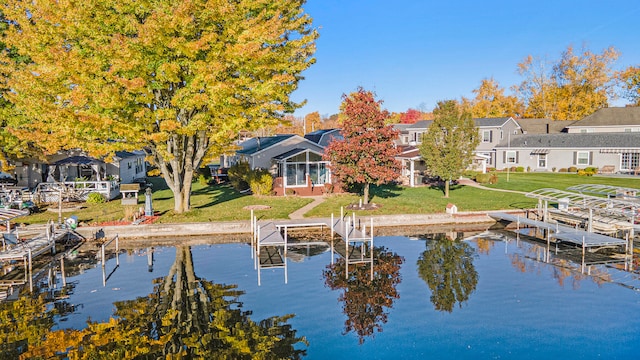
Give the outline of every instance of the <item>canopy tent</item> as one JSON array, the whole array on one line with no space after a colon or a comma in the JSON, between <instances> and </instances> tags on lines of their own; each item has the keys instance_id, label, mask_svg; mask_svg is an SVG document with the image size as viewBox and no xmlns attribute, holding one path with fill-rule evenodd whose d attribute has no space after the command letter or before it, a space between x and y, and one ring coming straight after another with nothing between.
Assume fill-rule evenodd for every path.
<instances>
[{"instance_id":1,"label":"canopy tent","mask_svg":"<svg viewBox=\"0 0 640 360\"><path fill-rule=\"evenodd\" d=\"M74 166L78 168L90 168L95 176L95 180L102 181L106 171L105 166L106 166L105 162L97 159L86 156L77 155L62 159L55 162L49 167L47 182L54 182L56 169L58 169L59 181L66 181L69 173L68 170L70 166ZM80 170L78 170L78 177L81 177Z\"/></svg>"}]
</instances>

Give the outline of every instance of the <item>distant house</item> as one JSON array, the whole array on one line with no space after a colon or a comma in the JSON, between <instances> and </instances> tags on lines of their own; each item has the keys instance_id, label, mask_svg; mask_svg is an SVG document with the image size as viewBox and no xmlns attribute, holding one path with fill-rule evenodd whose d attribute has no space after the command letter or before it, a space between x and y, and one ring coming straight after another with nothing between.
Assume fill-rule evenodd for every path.
<instances>
[{"instance_id":1,"label":"distant house","mask_svg":"<svg viewBox=\"0 0 640 360\"><path fill-rule=\"evenodd\" d=\"M566 127L568 133L597 133L620 132L640 132L640 107L613 107L609 108L603 108L584 118L571 124Z\"/></svg>"},{"instance_id":2,"label":"distant house","mask_svg":"<svg viewBox=\"0 0 640 360\"><path fill-rule=\"evenodd\" d=\"M479 144L475 150L475 153L486 159L486 165L495 166L496 162L496 157L495 146L505 140L509 141L510 137L521 134L521 127L519 123L511 117L505 117L501 118L483 118L473 119L479 132L480 140ZM477 166L483 166L482 164Z\"/></svg>"},{"instance_id":3,"label":"distant house","mask_svg":"<svg viewBox=\"0 0 640 360\"><path fill-rule=\"evenodd\" d=\"M589 167L614 167L614 172L634 172L640 165L640 132L628 133L610 133L570 133L548 134L527 134L512 136L509 142L505 141L496 146L497 160L496 169L504 169L514 166L520 166L535 171L551 171L574 166L579 169Z\"/></svg>"}]
</instances>

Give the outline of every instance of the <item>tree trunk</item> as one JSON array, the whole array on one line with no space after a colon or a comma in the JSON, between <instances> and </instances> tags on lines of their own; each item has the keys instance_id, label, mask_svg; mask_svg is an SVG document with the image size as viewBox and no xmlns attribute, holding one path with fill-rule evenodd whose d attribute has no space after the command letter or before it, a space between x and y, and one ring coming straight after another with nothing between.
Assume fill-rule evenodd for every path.
<instances>
[{"instance_id":1,"label":"tree trunk","mask_svg":"<svg viewBox=\"0 0 640 360\"><path fill-rule=\"evenodd\" d=\"M449 198L450 180L446 180L445 183L445 193L444 197L447 198Z\"/></svg>"},{"instance_id":2,"label":"tree trunk","mask_svg":"<svg viewBox=\"0 0 640 360\"><path fill-rule=\"evenodd\" d=\"M368 182L364 184L363 197L363 204L367 205L369 202L369 194L370 182L369 184Z\"/></svg>"}]
</instances>

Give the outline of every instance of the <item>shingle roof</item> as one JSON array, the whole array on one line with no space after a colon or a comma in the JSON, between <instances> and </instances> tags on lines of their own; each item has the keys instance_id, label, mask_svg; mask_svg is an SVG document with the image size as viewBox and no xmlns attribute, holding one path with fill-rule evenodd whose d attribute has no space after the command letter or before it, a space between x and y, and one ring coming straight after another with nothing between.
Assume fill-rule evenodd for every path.
<instances>
[{"instance_id":1,"label":"shingle roof","mask_svg":"<svg viewBox=\"0 0 640 360\"><path fill-rule=\"evenodd\" d=\"M502 118L477 118L473 119L477 127L500 127L504 125L509 119L512 119L509 117L504 117Z\"/></svg>"},{"instance_id":2,"label":"shingle roof","mask_svg":"<svg viewBox=\"0 0 640 360\"><path fill-rule=\"evenodd\" d=\"M250 139L238 145L243 148L237 151L238 154L244 154L249 155L265 149L283 141L296 135L290 134L285 135L277 135L269 137L258 137Z\"/></svg>"},{"instance_id":3,"label":"shingle roof","mask_svg":"<svg viewBox=\"0 0 640 360\"><path fill-rule=\"evenodd\" d=\"M580 120L568 125L571 127L582 127L587 126L591 127L598 126L608 126L615 125L619 126L630 125L640 125L640 107L612 107L610 108L602 108Z\"/></svg>"},{"instance_id":4,"label":"shingle roof","mask_svg":"<svg viewBox=\"0 0 640 360\"><path fill-rule=\"evenodd\" d=\"M304 138L317 144L321 146L326 147L334 139L344 139L339 129L323 129L321 130L317 130L313 132L305 134Z\"/></svg>"},{"instance_id":5,"label":"shingle roof","mask_svg":"<svg viewBox=\"0 0 640 360\"><path fill-rule=\"evenodd\" d=\"M407 129L428 129L428 128L431 124L434 121L432 120L421 120L407 127Z\"/></svg>"},{"instance_id":6,"label":"shingle roof","mask_svg":"<svg viewBox=\"0 0 640 360\"><path fill-rule=\"evenodd\" d=\"M518 119L517 121L521 127L523 131L528 134L545 134L560 133L569 125L573 123L570 121L565 121L549 119L532 119L529 118L525 119Z\"/></svg>"},{"instance_id":7,"label":"shingle roof","mask_svg":"<svg viewBox=\"0 0 640 360\"><path fill-rule=\"evenodd\" d=\"M571 133L549 134L535 134L513 135L503 141L495 148L593 148L640 148L640 133Z\"/></svg>"}]
</instances>

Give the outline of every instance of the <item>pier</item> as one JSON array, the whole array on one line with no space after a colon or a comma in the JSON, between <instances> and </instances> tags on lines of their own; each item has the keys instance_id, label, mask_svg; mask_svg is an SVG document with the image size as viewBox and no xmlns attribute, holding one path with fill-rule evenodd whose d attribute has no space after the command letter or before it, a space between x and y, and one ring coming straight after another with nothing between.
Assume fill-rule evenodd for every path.
<instances>
[{"instance_id":1,"label":"pier","mask_svg":"<svg viewBox=\"0 0 640 360\"><path fill-rule=\"evenodd\" d=\"M251 227L252 237L251 244L254 267L258 272L258 286L261 282L260 270L264 269L281 268L285 269L285 283L288 283L287 260L287 249L292 246L317 245L330 246L332 263L336 252L345 259L347 274L349 265L353 265L361 263L368 263L373 265L373 222L371 218L368 230L366 223L360 227L354 213L350 216L345 216L343 207L339 218L337 218L332 214L330 219L297 220L269 221L260 222L251 211ZM289 243L289 231L303 229L317 228L323 231L327 227L330 231L330 239L322 241L300 242ZM335 240L336 235L340 237L341 241ZM371 275L373 278L373 266L371 266Z\"/></svg>"}]
</instances>

